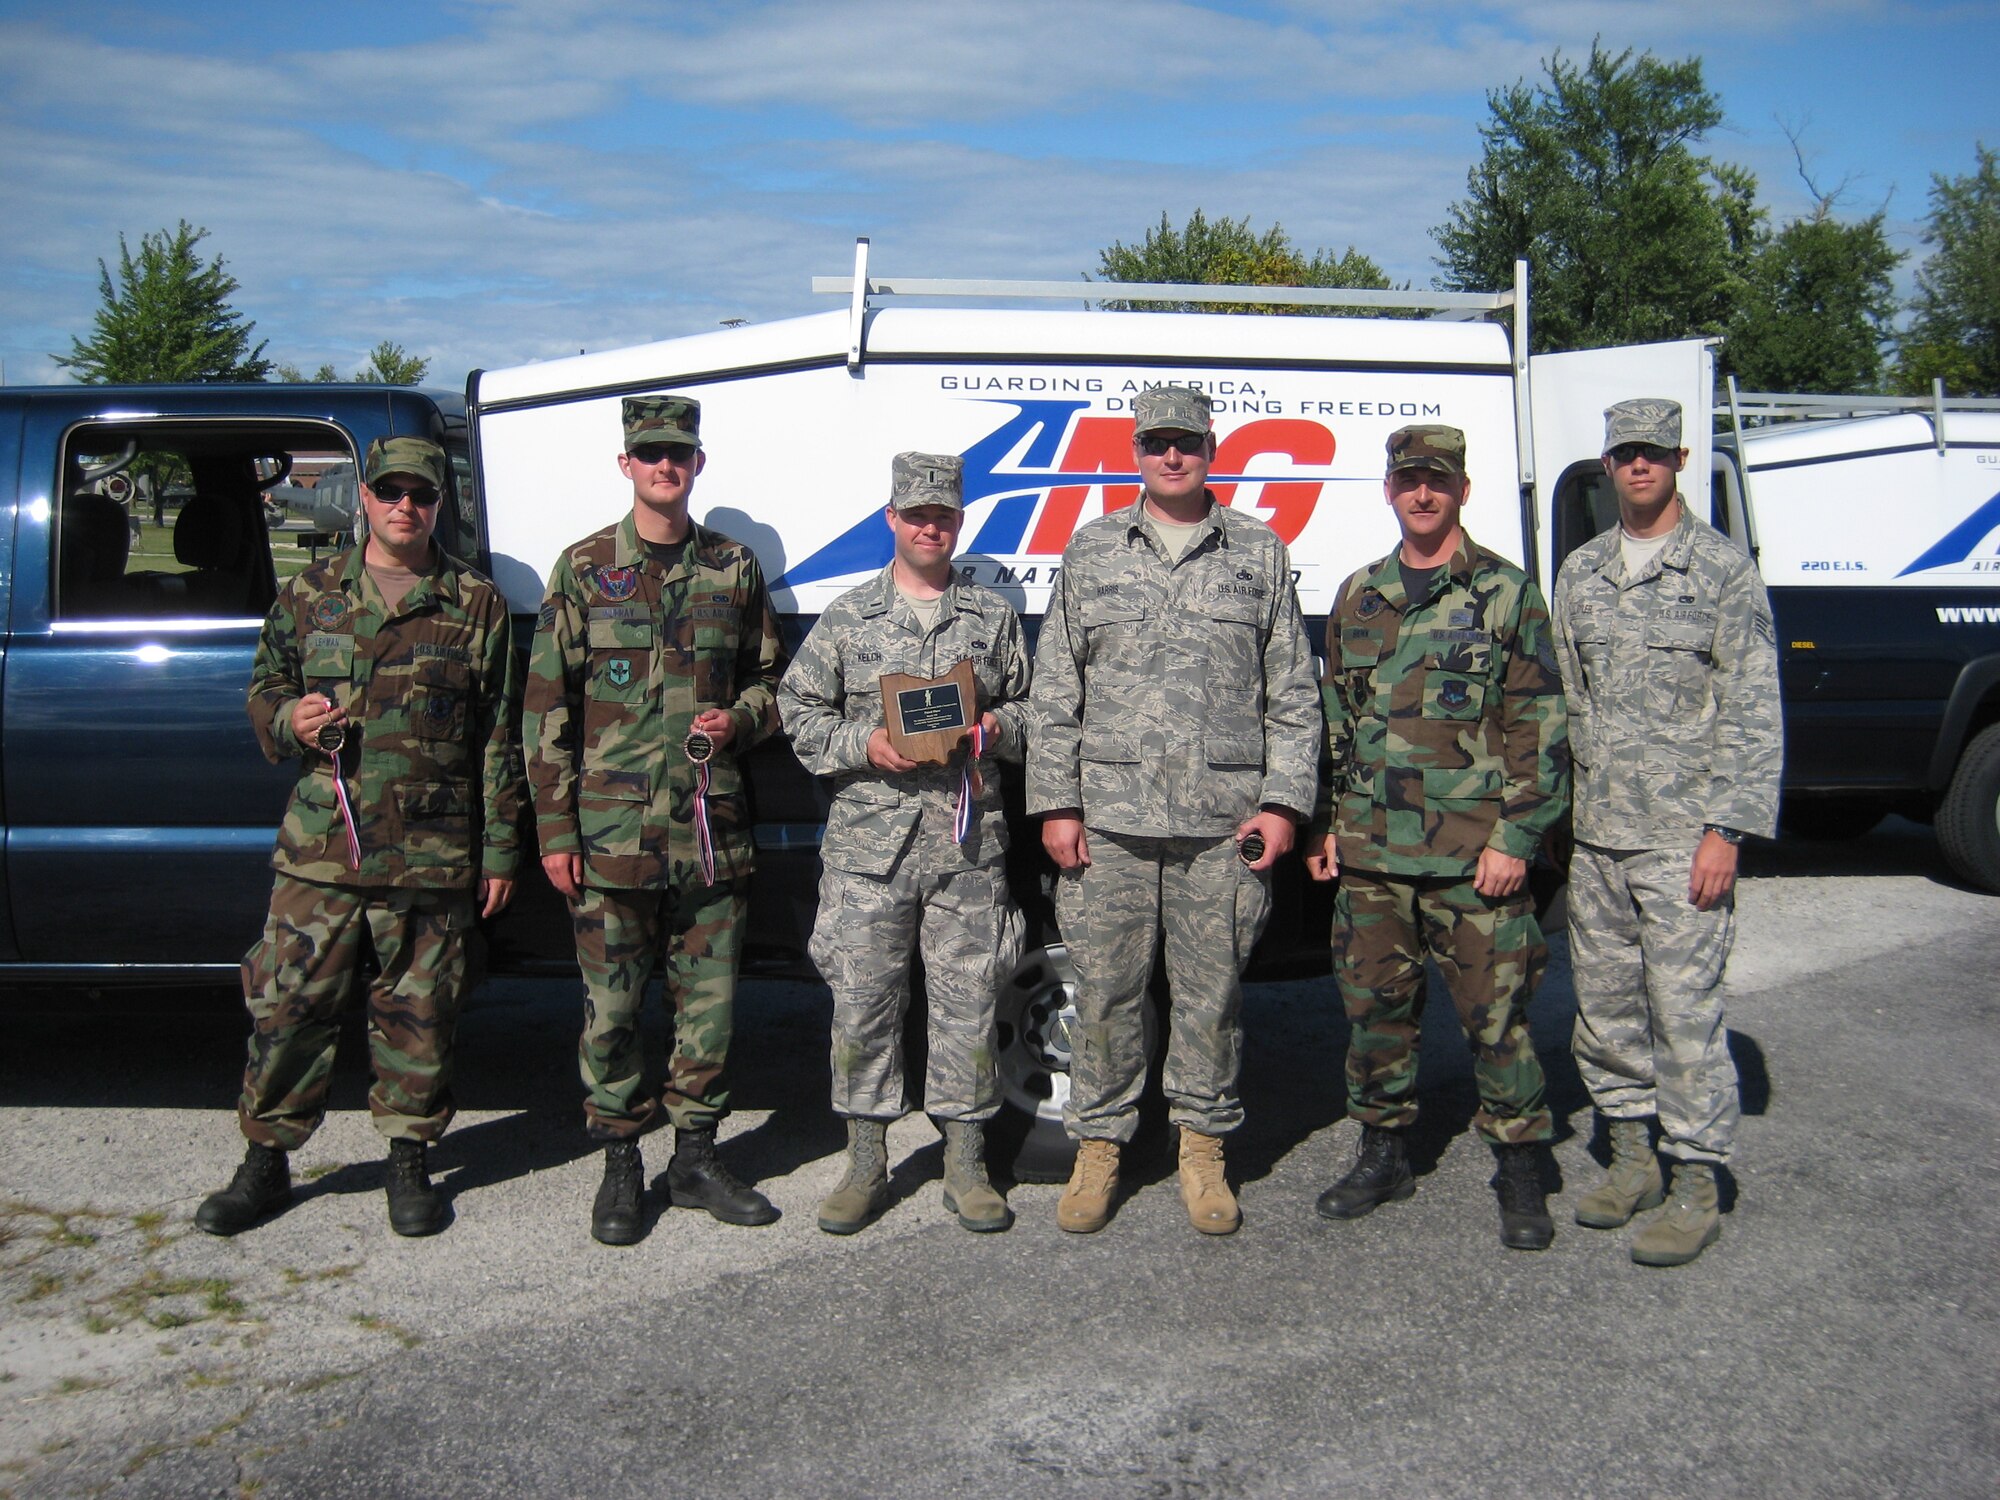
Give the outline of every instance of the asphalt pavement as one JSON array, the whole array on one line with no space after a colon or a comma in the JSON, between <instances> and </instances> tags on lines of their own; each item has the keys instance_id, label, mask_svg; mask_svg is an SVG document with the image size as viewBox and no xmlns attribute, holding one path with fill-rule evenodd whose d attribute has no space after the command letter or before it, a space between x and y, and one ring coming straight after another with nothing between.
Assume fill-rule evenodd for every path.
<instances>
[{"instance_id":1,"label":"asphalt pavement","mask_svg":"<svg viewBox=\"0 0 2000 1500\"><path fill-rule=\"evenodd\" d=\"M1327 980L1253 986L1246 1008L1246 1126L1229 1148L1247 1222L1232 1238L1204 1239L1187 1226L1165 1153L1148 1155L1112 1225L1090 1238L1055 1230L1055 1186L1013 1186L1020 1222L1006 1235L967 1235L939 1206L937 1134L918 1117L892 1130L898 1204L852 1240L819 1233L812 1208L837 1175L840 1136L825 1107L826 996L817 986L751 984L742 1004L740 1093L724 1152L786 1212L777 1226L741 1230L672 1209L629 1251L595 1246L585 1227L598 1162L581 1135L570 986L493 985L463 1025L463 1114L435 1157L456 1221L435 1241L397 1241L382 1218L380 1145L366 1124L358 1048L344 1054L333 1117L296 1163L310 1179L289 1214L231 1242L188 1231L187 1216L241 1154L230 1112L243 1025L230 1003L70 997L15 1003L0 1028L0 1494L188 1496L1350 1496L1989 1496L2000 1491L2000 1213L1989 1186L2000 1154L2000 902L1946 882L1922 830L1896 823L1852 845L1783 847L1751 856L1729 1010L1746 1111L1721 1241L1691 1267L1653 1271L1629 1262L1625 1233L1577 1229L1567 1211L1600 1171L1567 1039L1573 1005L1561 939L1531 1017L1559 1122L1556 1245L1540 1255L1502 1249L1464 1047L1440 992L1425 1039L1417 1196L1352 1224L1321 1222L1311 1204L1353 1151L1338 1084L1345 1030ZM649 1144L649 1176L665 1169L665 1138Z\"/></svg>"}]
</instances>

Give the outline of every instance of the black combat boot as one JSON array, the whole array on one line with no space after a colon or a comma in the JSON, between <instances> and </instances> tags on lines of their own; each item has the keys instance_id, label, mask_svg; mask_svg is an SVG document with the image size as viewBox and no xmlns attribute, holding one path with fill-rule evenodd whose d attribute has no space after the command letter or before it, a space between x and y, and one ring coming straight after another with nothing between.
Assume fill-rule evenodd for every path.
<instances>
[{"instance_id":1,"label":"black combat boot","mask_svg":"<svg viewBox=\"0 0 2000 1500\"><path fill-rule=\"evenodd\" d=\"M1553 1238L1553 1223L1547 1209L1540 1169L1538 1145L1530 1144L1496 1146L1498 1169L1492 1181L1499 1205L1501 1243L1511 1249L1540 1250L1548 1248Z\"/></svg>"},{"instance_id":2,"label":"black combat boot","mask_svg":"<svg viewBox=\"0 0 2000 1500\"><path fill-rule=\"evenodd\" d=\"M667 1180L669 1199L674 1206L704 1209L719 1221L740 1226L759 1226L777 1221L779 1212L761 1193L737 1179L717 1156L714 1126L676 1129L676 1148L668 1166Z\"/></svg>"},{"instance_id":3,"label":"black combat boot","mask_svg":"<svg viewBox=\"0 0 2000 1500\"><path fill-rule=\"evenodd\" d=\"M1407 1200L1414 1192L1414 1179L1408 1161L1405 1140L1400 1132L1364 1125L1354 1164L1346 1175L1317 1198L1316 1211L1327 1219L1344 1220L1363 1217L1383 1202Z\"/></svg>"},{"instance_id":4,"label":"black combat boot","mask_svg":"<svg viewBox=\"0 0 2000 1500\"><path fill-rule=\"evenodd\" d=\"M431 1186L426 1165L425 1142L398 1138L390 1140L386 1187L389 1223L397 1235L412 1237L434 1234L444 1227L446 1214L444 1202Z\"/></svg>"},{"instance_id":5,"label":"black combat boot","mask_svg":"<svg viewBox=\"0 0 2000 1500\"><path fill-rule=\"evenodd\" d=\"M636 1139L614 1140L606 1146L603 1178L593 1204L590 1234L601 1243L620 1246L635 1244L643 1237L643 1217L644 1167L639 1144Z\"/></svg>"},{"instance_id":6,"label":"black combat boot","mask_svg":"<svg viewBox=\"0 0 2000 1500\"><path fill-rule=\"evenodd\" d=\"M293 1195L286 1152L251 1142L229 1185L204 1199L193 1218L197 1228L217 1236L235 1235L290 1205Z\"/></svg>"}]
</instances>

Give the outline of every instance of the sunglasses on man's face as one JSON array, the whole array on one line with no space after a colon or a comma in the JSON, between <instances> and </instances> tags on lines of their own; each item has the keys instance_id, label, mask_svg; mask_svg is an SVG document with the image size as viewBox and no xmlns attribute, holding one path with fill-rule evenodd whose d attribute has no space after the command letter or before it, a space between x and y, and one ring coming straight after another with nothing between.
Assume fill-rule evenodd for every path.
<instances>
[{"instance_id":1,"label":"sunglasses on man's face","mask_svg":"<svg viewBox=\"0 0 2000 1500\"><path fill-rule=\"evenodd\" d=\"M647 466L655 466L665 460L670 460L676 465L685 465L691 461L696 450L692 443L650 443L640 445L629 450L629 456L638 463Z\"/></svg>"},{"instance_id":2,"label":"sunglasses on man's face","mask_svg":"<svg viewBox=\"0 0 2000 1500\"><path fill-rule=\"evenodd\" d=\"M1608 452L1615 466L1627 466L1642 456L1650 465L1661 466L1670 465L1676 455L1676 450L1651 444L1637 443L1624 443L1614 447Z\"/></svg>"},{"instance_id":3,"label":"sunglasses on man's face","mask_svg":"<svg viewBox=\"0 0 2000 1500\"><path fill-rule=\"evenodd\" d=\"M1170 448L1176 449L1184 456L1198 458L1205 456L1207 436L1203 434L1179 434L1147 433L1140 436L1138 440L1141 451L1146 455L1156 457L1163 456Z\"/></svg>"},{"instance_id":4,"label":"sunglasses on man's face","mask_svg":"<svg viewBox=\"0 0 2000 1500\"><path fill-rule=\"evenodd\" d=\"M424 484L408 487L391 483L382 483L369 486L378 502L387 506L394 506L406 497L419 507L428 508L437 504L440 499L440 492L435 486Z\"/></svg>"}]
</instances>

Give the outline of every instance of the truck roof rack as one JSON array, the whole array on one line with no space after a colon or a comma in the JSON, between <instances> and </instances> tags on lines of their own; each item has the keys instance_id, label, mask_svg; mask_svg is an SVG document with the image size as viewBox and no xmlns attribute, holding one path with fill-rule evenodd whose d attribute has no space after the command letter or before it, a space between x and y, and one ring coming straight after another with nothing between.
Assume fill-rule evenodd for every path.
<instances>
[{"instance_id":1,"label":"truck roof rack","mask_svg":"<svg viewBox=\"0 0 2000 1500\"><path fill-rule=\"evenodd\" d=\"M1715 407L1712 417L1739 438L1748 422L1764 427L1791 421L1836 420L1899 413L1929 416L1939 453L1946 449L1946 416L1947 412L2000 411L2000 398L1947 397L1942 379L1934 381L1930 396L1906 397L1858 394L1792 393L1742 391L1733 374L1726 379L1726 400Z\"/></svg>"},{"instance_id":2,"label":"truck roof rack","mask_svg":"<svg viewBox=\"0 0 2000 1500\"><path fill-rule=\"evenodd\" d=\"M885 297L931 297L964 300L986 299L1255 304L1282 306L1322 306L1380 310L1420 310L1448 320L1471 320L1511 309L1516 363L1525 361L1527 354L1526 262L1517 262L1514 288L1492 293L1155 283L884 277L869 274L869 238L859 237L852 276L814 276L811 283L812 293L850 296L848 367L859 370L865 356L867 314Z\"/></svg>"}]
</instances>

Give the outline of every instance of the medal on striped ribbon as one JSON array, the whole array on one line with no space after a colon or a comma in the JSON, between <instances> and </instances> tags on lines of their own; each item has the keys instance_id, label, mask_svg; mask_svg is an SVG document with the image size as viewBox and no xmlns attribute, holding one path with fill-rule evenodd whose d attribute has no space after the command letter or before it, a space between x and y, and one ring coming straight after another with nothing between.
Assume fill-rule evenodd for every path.
<instances>
[{"instance_id":1,"label":"medal on striped ribbon","mask_svg":"<svg viewBox=\"0 0 2000 1500\"><path fill-rule=\"evenodd\" d=\"M699 862L705 884L712 886L715 882L716 863L709 806L710 784L710 765L715 749L713 739L698 730L691 730L683 743L683 750L695 770L695 792L693 802L693 814Z\"/></svg>"},{"instance_id":2,"label":"medal on striped ribbon","mask_svg":"<svg viewBox=\"0 0 2000 1500\"><path fill-rule=\"evenodd\" d=\"M345 727L339 723L321 727L316 737L317 747L329 757L329 773L332 778L348 847L349 868L359 870L361 854L355 820L345 782L340 771L340 753L346 741Z\"/></svg>"},{"instance_id":3,"label":"medal on striped ribbon","mask_svg":"<svg viewBox=\"0 0 2000 1500\"><path fill-rule=\"evenodd\" d=\"M982 723L976 721L967 732L968 754L962 765L953 826L954 841L962 844L970 832L973 815L975 787L975 762L983 755L986 738Z\"/></svg>"}]
</instances>

